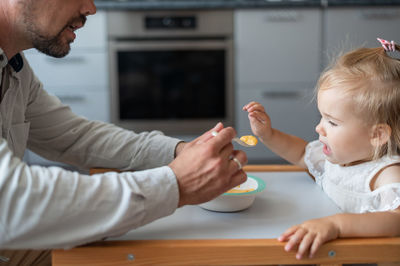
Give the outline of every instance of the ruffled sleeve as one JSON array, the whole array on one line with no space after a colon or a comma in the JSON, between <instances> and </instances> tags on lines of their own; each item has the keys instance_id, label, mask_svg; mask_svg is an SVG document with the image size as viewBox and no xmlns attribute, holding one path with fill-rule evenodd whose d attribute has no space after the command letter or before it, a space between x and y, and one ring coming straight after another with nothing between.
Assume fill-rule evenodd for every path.
<instances>
[{"instance_id":1,"label":"ruffled sleeve","mask_svg":"<svg viewBox=\"0 0 400 266\"><path fill-rule=\"evenodd\" d=\"M311 142L307 144L305 154L304 160L310 174L314 176L316 183L321 186L321 182L323 174L325 170L325 156L322 151L323 147L323 145L320 141L316 140Z\"/></svg>"},{"instance_id":2,"label":"ruffled sleeve","mask_svg":"<svg viewBox=\"0 0 400 266\"><path fill-rule=\"evenodd\" d=\"M360 213L370 212L387 211L394 210L400 207L400 183L394 183L392 184L388 184L381 187L377 189L372 192L372 197L369 197L367 201L361 208Z\"/></svg>"}]
</instances>

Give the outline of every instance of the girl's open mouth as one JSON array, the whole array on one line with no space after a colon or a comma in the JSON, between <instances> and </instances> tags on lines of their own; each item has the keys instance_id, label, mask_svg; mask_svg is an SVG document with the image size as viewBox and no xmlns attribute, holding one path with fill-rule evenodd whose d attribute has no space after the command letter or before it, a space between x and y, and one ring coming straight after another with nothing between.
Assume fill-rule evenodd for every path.
<instances>
[{"instance_id":1,"label":"girl's open mouth","mask_svg":"<svg viewBox=\"0 0 400 266\"><path fill-rule=\"evenodd\" d=\"M331 154L331 150L327 145L323 143L323 153L326 155L330 155Z\"/></svg>"}]
</instances>

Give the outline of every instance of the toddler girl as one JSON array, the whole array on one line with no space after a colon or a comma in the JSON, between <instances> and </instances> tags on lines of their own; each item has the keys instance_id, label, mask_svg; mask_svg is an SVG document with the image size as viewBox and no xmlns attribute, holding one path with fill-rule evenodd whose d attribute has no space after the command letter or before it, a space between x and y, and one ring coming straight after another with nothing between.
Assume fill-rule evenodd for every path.
<instances>
[{"instance_id":1,"label":"toddler girl","mask_svg":"<svg viewBox=\"0 0 400 266\"><path fill-rule=\"evenodd\" d=\"M262 105L256 102L251 102L242 108L247 111L253 133L271 150L289 162L305 168L314 176L316 182L335 203L342 209L344 213L318 219L310 220L290 228L279 237L279 241L286 241L285 250L297 249L296 258L300 259L307 253L311 258L324 242L341 237L361 237L400 236L400 59L400 46L380 39L383 48L363 48L352 51L340 57L335 64L322 74L317 85L317 100L321 119L316 128L320 140L307 143L298 137L286 134L271 127L271 122Z\"/></svg>"}]
</instances>

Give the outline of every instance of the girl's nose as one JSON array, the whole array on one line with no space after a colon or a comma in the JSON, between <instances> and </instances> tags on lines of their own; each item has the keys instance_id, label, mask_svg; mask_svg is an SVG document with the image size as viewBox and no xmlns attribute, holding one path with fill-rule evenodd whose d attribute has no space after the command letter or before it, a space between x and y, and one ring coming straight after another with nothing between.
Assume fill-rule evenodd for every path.
<instances>
[{"instance_id":1,"label":"girl's nose","mask_svg":"<svg viewBox=\"0 0 400 266\"><path fill-rule=\"evenodd\" d=\"M324 131L322 126L321 123L321 122L316 126L315 130L319 135L323 135L323 136L325 135L325 131Z\"/></svg>"}]
</instances>

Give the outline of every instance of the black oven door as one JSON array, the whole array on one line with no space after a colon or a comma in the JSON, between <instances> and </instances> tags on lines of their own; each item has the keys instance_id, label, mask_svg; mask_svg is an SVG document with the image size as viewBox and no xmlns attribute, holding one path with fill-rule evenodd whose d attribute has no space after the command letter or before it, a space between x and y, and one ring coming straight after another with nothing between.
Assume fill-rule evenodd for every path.
<instances>
[{"instance_id":1,"label":"black oven door","mask_svg":"<svg viewBox=\"0 0 400 266\"><path fill-rule=\"evenodd\" d=\"M141 41L117 42L113 45L111 70L112 96L112 121L121 126L137 131L160 130L168 134L199 134L221 121L232 127L233 115L232 62L230 41L222 40L196 40L188 41L166 40L158 41Z\"/></svg>"}]
</instances>

